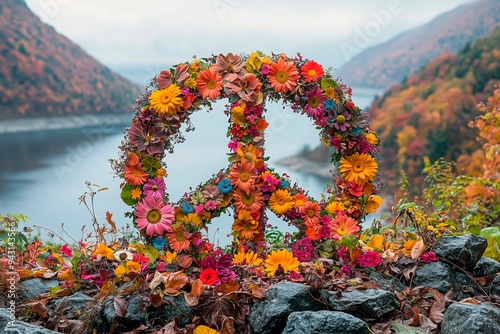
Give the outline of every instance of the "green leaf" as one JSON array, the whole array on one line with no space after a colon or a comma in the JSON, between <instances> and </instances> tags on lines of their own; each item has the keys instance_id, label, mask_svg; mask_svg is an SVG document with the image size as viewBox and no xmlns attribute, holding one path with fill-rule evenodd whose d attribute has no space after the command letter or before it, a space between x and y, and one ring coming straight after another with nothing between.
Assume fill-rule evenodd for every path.
<instances>
[{"instance_id":1,"label":"green leaf","mask_svg":"<svg viewBox=\"0 0 500 334\"><path fill-rule=\"evenodd\" d=\"M149 258L151 264L154 264L157 259L158 259L159 255L159 251L155 248L152 246L147 246L143 248L142 247L143 254L147 257Z\"/></svg>"},{"instance_id":2,"label":"green leaf","mask_svg":"<svg viewBox=\"0 0 500 334\"><path fill-rule=\"evenodd\" d=\"M9 234L7 231L3 230L1 230L0 233L0 241L2 241L8 238Z\"/></svg>"},{"instance_id":3,"label":"green leaf","mask_svg":"<svg viewBox=\"0 0 500 334\"><path fill-rule=\"evenodd\" d=\"M321 83L320 84L322 89L325 90L330 87L336 87L337 85L336 81L330 78L325 78L325 77L321 79Z\"/></svg>"},{"instance_id":4,"label":"green leaf","mask_svg":"<svg viewBox=\"0 0 500 334\"><path fill-rule=\"evenodd\" d=\"M400 323L394 322L392 322L391 325L392 329L394 330L396 334L429 334L429 330L425 330L419 327L408 326Z\"/></svg>"},{"instance_id":5,"label":"green leaf","mask_svg":"<svg viewBox=\"0 0 500 334\"><path fill-rule=\"evenodd\" d=\"M131 191L134 187L128 184L126 184L122 189L121 194L120 196L124 203L130 206L136 205L135 204L139 201L131 198Z\"/></svg>"}]
</instances>

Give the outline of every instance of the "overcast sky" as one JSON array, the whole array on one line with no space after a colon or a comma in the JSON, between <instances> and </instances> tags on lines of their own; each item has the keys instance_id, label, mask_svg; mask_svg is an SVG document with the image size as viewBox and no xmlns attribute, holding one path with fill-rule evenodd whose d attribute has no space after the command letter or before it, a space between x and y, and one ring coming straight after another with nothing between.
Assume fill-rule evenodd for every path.
<instances>
[{"instance_id":1,"label":"overcast sky","mask_svg":"<svg viewBox=\"0 0 500 334\"><path fill-rule=\"evenodd\" d=\"M284 52L290 55L300 52L307 58L317 60L327 67L339 68L357 52L386 40L401 32L422 24L447 11L471 0L354 0L347 1L327 0L266 0L147 0L143 1L121 0L25 0L31 10L45 22L86 50L90 55L111 68L132 76L133 69L150 77L167 66L189 60L195 55L203 57L226 52L247 53L257 50L279 53Z\"/></svg>"}]
</instances>

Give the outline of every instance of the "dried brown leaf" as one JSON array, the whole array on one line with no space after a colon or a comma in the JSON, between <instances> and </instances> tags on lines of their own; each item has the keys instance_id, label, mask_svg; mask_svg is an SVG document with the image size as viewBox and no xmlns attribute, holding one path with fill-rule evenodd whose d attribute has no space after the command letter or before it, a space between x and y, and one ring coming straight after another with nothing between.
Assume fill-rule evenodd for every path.
<instances>
[{"instance_id":1,"label":"dried brown leaf","mask_svg":"<svg viewBox=\"0 0 500 334\"><path fill-rule=\"evenodd\" d=\"M403 270L403 275L406 279L407 280L411 280L411 278L415 276L415 272L417 268L417 265L413 266L413 267Z\"/></svg>"},{"instance_id":2,"label":"dried brown leaf","mask_svg":"<svg viewBox=\"0 0 500 334\"><path fill-rule=\"evenodd\" d=\"M150 293L149 297L151 305L157 308L161 306L163 303L163 297L161 293L162 292L154 292Z\"/></svg>"},{"instance_id":3,"label":"dried brown leaf","mask_svg":"<svg viewBox=\"0 0 500 334\"><path fill-rule=\"evenodd\" d=\"M47 318L48 316L47 311L48 313L48 310L45 305L45 304L39 301L36 302L23 304L28 308L30 308L32 313L42 318Z\"/></svg>"},{"instance_id":4,"label":"dried brown leaf","mask_svg":"<svg viewBox=\"0 0 500 334\"><path fill-rule=\"evenodd\" d=\"M238 303L229 297L224 295L222 296L215 296L208 298L206 302L202 305L202 316L205 321L209 327L213 327L220 328L224 319L230 317L236 317L241 308Z\"/></svg>"},{"instance_id":5,"label":"dried brown leaf","mask_svg":"<svg viewBox=\"0 0 500 334\"><path fill-rule=\"evenodd\" d=\"M234 322L234 318L230 317L223 319L221 329L217 332L220 334L235 334Z\"/></svg>"},{"instance_id":6,"label":"dried brown leaf","mask_svg":"<svg viewBox=\"0 0 500 334\"><path fill-rule=\"evenodd\" d=\"M108 210L106 213L106 220L111 227L112 228L110 232L111 233L115 232L117 231L116 224L112 219L112 215Z\"/></svg>"},{"instance_id":7,"label":"dried brown leaf","mask_svg":"<svg viewBox=\"0 0 500 334\"><path fill-rule=\"evenodd\" d=\"M57 327L58 327L58 331L69 334L80 334L84 332L85 327L83 322L82 321L69 319L65 319L60 321Z\"/></svg>"},{"instance_id":8,"label":"dried brown leaf","mask_svg":"<svg viewBox=\"0 0 500 334\"><path fill-rule=\"evenodd\" d=\"M465 304L471 304L478 305L482 303L481 301L473 298L466 298L462 300L458 303Z\"/></svg>"},{"instance_id":9,"label":"dried brown leaf","mask_svg":"<svg viewBox=\"0 0 500 334\"><path fill-rule=\"evenodd\" d=\"M164 282L165 278L165 276L161 273L157 271L156 270L153 278L149 284L149 288L152 290L156 289L160 284Z\"/></svg>"},{"instance_id":10,"label":"dried brown leaf","mask_svg":"<svg viewBox=\"0 0 500 334\"><path fill-rule=\"evenodd\" d=\"M238 283L233 280L227 280L229 281L222 282L219 286L214 289L215 292L224 294L225 295L226 295L239 290L240 286Z\"/></svg>"},{"instance_id":11,"label":"dried brown leaf","mask_svg":"<svg viewBox=\"0 0 500 334\"><path fill-rule=\"evenodd\" d=\"M263 299L266 295L266 289L260 286L256 285L254 285L252 289L252 294L255 298L259 299Z\"/></svg>"},{"instance_id":12,"label":"dried brown leaf","mask_svg":"<svg viewBox=\"0 0 500 334\"><path fill-rule=\"evenodd\" d=\"M177 332L178 326L174 320L173 320L165 326L160 329L160 330L152 332L152 334L176 334Z\"/></svg>"},{"instance_id":13,"label":"dried brown leaf","mask_svg":"<svg viewBox=\"0 0 500 334\"><path fill-rule=\"evenodd\" d=\"M426 245L425 245L423 240L421 236L419 236L417 241L413 247L410 254L412 259L418 259L421 255L426 249Z\"/></svg>"},{"instance_id":14,"label":"dried brown leaf","mask_svg":"<svg viewBox=\"0 0 500 334\"><path fill-rule=\"evenodd\" d=\"M179 294L180 293L180 289L186 285L189 280L189 279L183 272L177 271L179 272L169 273L164 273L165 279L164 278L165 288L165 293L169 295L175 296Z\"/></svg>"},{"instance_id":15,"label":"dried brown leaf","mask_svg":"<svg viewBox=\"0 0 500 334\"><path fill-rule=\"evenodd\" d=\"M433 332L437 330L437 324L430 320L429 318L422 314L419 314L419 319L420 325L422 329L427 330Z\"/></svg>"},{"instance_id":16,"label":"dried brown leaf","mask_svg":"<svg viewBox=\"0 0 500 334\"><path fill-rule=\"evenodd\" d=\"M126 315L129 302L128 302L124 299L117 297L115 297L113 302L114 308L115 311L117 316L122 317L123 317Z\"/></svg>"}]
</instances>

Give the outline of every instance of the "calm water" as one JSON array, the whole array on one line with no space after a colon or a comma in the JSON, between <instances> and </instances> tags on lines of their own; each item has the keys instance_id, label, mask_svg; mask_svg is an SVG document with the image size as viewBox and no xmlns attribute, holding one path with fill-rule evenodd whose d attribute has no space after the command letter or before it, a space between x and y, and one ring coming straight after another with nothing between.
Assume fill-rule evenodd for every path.
<instances>
[{"instance_id":1,"label":"calm water","mask_svg":"<svg viewBox=\"0 0 500 334\"><path fill-rule=\"evenodd\" d=\"M11 213L23 213L29 217L28 226L39 225L60 233L62 223L66 232L76 239L80 239L83 226L91 227L91 217L84 205L79 203L79 198L87 189L84 183L88 181L110 189L96 194L95 207L98 219L104 223L105 211L110 211L119 226L124 226L128 221L123 214L131 209L120 200L119 180L113 177L108 159L116 158L125 126L103 124L98 127L76 129L27 132L0 135L0 151L2 156L0 167L0 214ZM166 157L168 166L167 190L173 201L177 201L183 193L208 179L211 175L227 165L227 118L222 111L222 105L217 105L212 112L200 111L191 117L197 131L185 133L186 141L175 146L175 153ZM277 105L268 106L266 118L270 125L266 131L266 155L271 157L269 164L281 173L287 173L314 197L319 198L325 187L325 181L312 176L292 171L274 164L278 159L298 153L304 146L315 147L318 143L318 131L305 116L298 115ZM215 219L209 230L211 240L219 239L221 244L225 244L232 220L228 216ZM353 100L359 105L367 106L378 92L360 89ZM277 225L284 231L290 229L279 221L268 211L270 222Z\"/></svg>"}]
</instances>

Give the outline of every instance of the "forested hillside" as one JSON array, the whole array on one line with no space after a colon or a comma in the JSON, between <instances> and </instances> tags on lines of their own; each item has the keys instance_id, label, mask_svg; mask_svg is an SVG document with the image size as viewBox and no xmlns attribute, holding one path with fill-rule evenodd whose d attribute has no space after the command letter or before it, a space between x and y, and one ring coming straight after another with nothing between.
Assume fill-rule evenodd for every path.
<instances>
[{"instance_id":1,"label":"forested hillside","mask_svg":"<svg viewBox=\"0 0 500 334\"><path fill-rule=\"evenodd\" d=\"M479 38L489 36L494 29L500 25L500 0L480 0L468 3L441 15L424 25L403 33L384 43L366 49L362 47L365 42L363 38L369 40L368 36L356 36L354 40L343 47L350 51L360 48L361 52L355 56L340 69L339 74L349 86L368 86L385 88L393 84L399 83L407 76L418 70L429 61L438 57L444 53L455 53L462 49L467 43L474 42ZM388 22L382 24L390 24L395 19L391 16L384 19ZM372 22L379 24L380 19Z\"/></svg>"},{"instance_id":2,"label":"forested hillside","mask_svg":"<svg viewBox=\"0 0 500 334\"><path fill-rule=\"evenodd\" d=\"M383 146L381 168L385 170L386 181L393 184L397 180L399 170L405 170L413 181L417 183L421 176L424 156L428 156L432 161L442 157L449 161L457 161L456 167L459 172L475 176L480 169L481 163L480 155L475 153L479 147L476 139L477 133L467 125L477 116L476 105L480 101L491 95L500 82L500 30L496 30L491 36L480 40L472 45L468 44L463 50L456 55L445 54L430 62L414 75L407 78L402 84L395 86L374 102L370 110L372 127L380 137Z\"/></svg>"},{"instance_id":3,"label":"forested hillside","mask_svg":"<svg viewBox=\"0 0 500 334\"><path fill-rule=\"evenodd\" d=\"M99 113L109 113L119 111L127 111L134 102L139 90L137 86L126 79L116 74L83 51L80 47L58 33L50 26L43 23L33 14L22 0L1 0L0 8L0 120L19 118Z\"/></svg>"}]
</instances>

